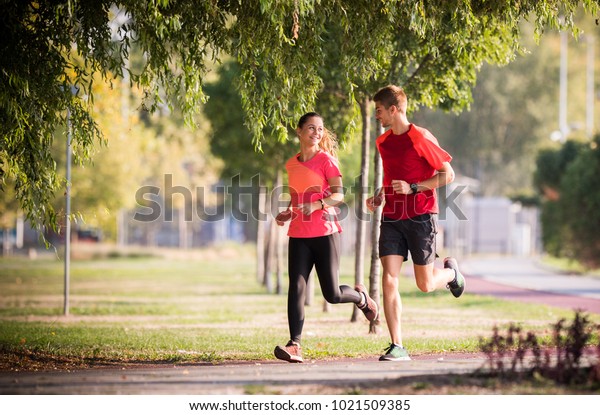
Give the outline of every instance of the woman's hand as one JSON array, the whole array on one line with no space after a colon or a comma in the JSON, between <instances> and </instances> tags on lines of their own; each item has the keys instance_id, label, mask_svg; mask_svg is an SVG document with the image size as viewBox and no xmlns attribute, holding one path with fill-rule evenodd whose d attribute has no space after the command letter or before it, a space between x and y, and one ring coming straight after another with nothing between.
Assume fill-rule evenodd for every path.
<instances>
[{"instance_id":1,"label":"woman's hand","mask_svg":"<svg viewBox=\"0 0 600 415\"><path fill-rule=\"evenodd\" d=\"M366 200L366 205L368 210L372 212L373 212L380 206L381 206L384 200L383 188L379 188L375 193L374 196L371 197Z\"/></svg>"},{"instance_id":2,"label":"woman's hand","mask_svg":"<svg viewBox=\"0 0 600 415\"><path fill-rule=\"evenodd\" d=\"M315 210L320 210L322 206L320 201L314 201L316 202L298 204L297 208L304 214L308 216L312 214Z\"/></svg>"},{"instance_id":3,"label":"woman's hand","mask_svg":"<svg viewBox=\"0 0 600 415\"><path fill-rule=\"evenodd\" d=\"M289 209L286 210L281 212L276 216L275 220L277 224L278 225L283 227L284 223L290 220L292 216L292 211Z\"/></svg>"}]
</instances>

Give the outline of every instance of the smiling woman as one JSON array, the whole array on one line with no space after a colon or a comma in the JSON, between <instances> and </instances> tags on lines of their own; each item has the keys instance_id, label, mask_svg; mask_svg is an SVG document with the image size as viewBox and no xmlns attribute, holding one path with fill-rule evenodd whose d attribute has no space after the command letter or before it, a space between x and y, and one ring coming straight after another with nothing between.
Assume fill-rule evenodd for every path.
<instances>
[{"instance_id":1,"label":"smiling woman","mask_svg":"<svg viewBox=\"0 0 600 415\"><path fill-rule=\"evenodd\" d=\"M322 117L314 111L301 116L296 130L300 143L300 152L290 158L286 164L291 198L290 207L275 218L280 227L289 220L289 267L288 318L290 339L286 346L276 346L274 354L279 359L296 363L303 362L300 343L305 317L304 308L307 282L313 267L315 267L323 295L329 303L355 303L370 321L375 320L378 314L377 305L368 295L364 286L359 285L354 288L339 284L340 233L342 229L337 219L335 207L343 202L342 179L337 160L332 152L335 148L335 138L332 133L325 129Z\"/></svg>"}]
</instances>

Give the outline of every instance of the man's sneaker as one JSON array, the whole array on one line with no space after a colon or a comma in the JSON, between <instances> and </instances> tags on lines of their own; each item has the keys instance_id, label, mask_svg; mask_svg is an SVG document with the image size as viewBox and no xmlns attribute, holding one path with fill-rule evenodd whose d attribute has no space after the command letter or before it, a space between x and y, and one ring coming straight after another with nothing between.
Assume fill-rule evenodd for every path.
<instances>
[{"instance_id":1,"label":"man's sneaker","mask_svg":"<svg viewBox=\"0 0 600 415\"><path fill-rule=\"evenodd\" d=\"M302 363L303 359L301 353L301 345L290 340L285 347L276 346L274 353L275 357L281 360L287 361L291 363Z\"/></svg>"},{"instance_id":2,"label":"man's sneaker","mask_svg":"<svg viewBox=\"0 0 600 415\"><path fill-rule=\"evenodd\" d=\"M465 287L465 280L464 276L460 273L456 259L451 257L444 258L444 268L448 268L455 271L455 276L454 280L448 283L447 287L456 298L460 297L464 291Z\"/></svg>"},{"instance_id":3,"label":"man's sneaker","mask_svg":"<svg viewBox=\"0 0 600 415\"><path fill-rule=\"evenodd\" d=\"M378 308L377 304L369 295L364 285L363 284L359 284L355 286L355 290L365 297L366 301L362 307L358 306L359 309L363 312L365 316L369 321L373 321L377 318L378 314Z\"/></svg>"},{"instance_id":4,"label":"man's sneaker","mask_svg":"<svg viewBox=\"0 0 600 415\"><path fill-rule=\"evenodd\" d=\"M404 361L411 360L406 349L393 343L386 349L386 353L379 358L380 361Z\"/></svg>"}]
</instances>

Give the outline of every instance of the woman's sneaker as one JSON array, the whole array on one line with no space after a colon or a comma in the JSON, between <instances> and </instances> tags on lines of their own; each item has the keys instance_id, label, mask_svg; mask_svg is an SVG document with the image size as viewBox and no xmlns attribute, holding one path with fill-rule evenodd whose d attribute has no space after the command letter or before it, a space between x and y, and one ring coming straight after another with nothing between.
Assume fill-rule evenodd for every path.
<instances>
[{"instance_id":1,"label":"woman's sneaker","mask_svg":"<svg viewBox=\"0 0 600 415\"><path fill-rule=\"evenodd\" d=\"M447 287L456 298L460 297L464 291L465 287L465 280L464 276L460 273L456 259L451 257L444 258L444 268L448 268L455 271L455 276L454 280L447 284Z\"/></svg>"},{"instance_id":2,"label":"woman's sneaker","mask_svg":"<svg viewBox=\"0 0 600 415\"><path fill-rule=\"evenodd\" d=\"M276 346L274 353L275 357L281 360L287 361L291 363L302 363L303 359L301 353L301 346L297 343L290 340L285 347Z\"/></svg>"},{"instance_id":3,"label":"woman's sneaker","mask_svg":"<svg viewBox=\"0 0 600 415\"><path fill-rule=\"evenodd\" d=\"M379 358L380 361L404 361L411 360L406 349L393 343L386 349L386 353Z\"/></svg>"},{"instance_id":4,"label":"woman's sneaker","mask_svg":"<svg viewBox=\"0 0 600 415\"><path fill-rule=\"evenodd\" d=\"M356 306L363 312L365 316L369 321L373 321L377 318L378 314L378 308L377 304L369 295L364 285L363 284L359 284L355 286L355 290L359 292L366 299L365 303L362 307Z\"/></svg>"}]
</instances>

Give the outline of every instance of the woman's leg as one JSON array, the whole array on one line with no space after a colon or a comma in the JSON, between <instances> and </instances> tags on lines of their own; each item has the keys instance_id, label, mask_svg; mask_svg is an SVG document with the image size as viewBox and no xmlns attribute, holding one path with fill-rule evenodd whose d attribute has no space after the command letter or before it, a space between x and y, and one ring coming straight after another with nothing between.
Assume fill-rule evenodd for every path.
<instances>
[{"instance_id":1,"label":"woman's leg","mask_svg":"<svg viewBox=\"0 0 600 415\"><path fill-rule=\"evenodd\" d=\"M363 295L350 286L344 285L339 286L339 268L340 246L340 234L336 233L324 237L312 238L311 246L315 260L315 266L323 295L327 302L334 304L341 303L353 303L358 304L363 302Z\"/></svg>"},{"instance_id":2,"label":"woman's leg","mask_svg":"<svg viewBox=\"0 0 600 415\"><path fill-rule=\"evenodd\" d=\"M314 261L310 248L307 243L312 238L289 238L288 269L289 279L288 302L288 320L290 335L290 339L296 343L300 343L303 326L305 317L304 312L304 307L307 281L313 266Z\"/></svg>"}]
</instances>

